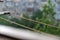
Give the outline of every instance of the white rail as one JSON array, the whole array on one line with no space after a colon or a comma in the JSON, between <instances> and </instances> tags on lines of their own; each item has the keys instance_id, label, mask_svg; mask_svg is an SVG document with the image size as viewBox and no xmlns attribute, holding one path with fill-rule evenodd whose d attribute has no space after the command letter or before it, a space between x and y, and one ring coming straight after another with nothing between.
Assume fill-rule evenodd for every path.
<instances>
[{"instance_id":1,"label":"white rail","mask_svg":"<svg viewBox=\"0 0 60 40\"><path fill-rule=\"evenodd\" d=\"M20 38L23 39L27 39L31 40L29 39L34 40L32 39L37 40L60 40L60 37L55 36L53 35L41 33L43 34L41 34L27 30L14 28L6 26L4 26L0 25L0 34L2 34L12 37L20 39Z\"/></svg>"}]
</instances>

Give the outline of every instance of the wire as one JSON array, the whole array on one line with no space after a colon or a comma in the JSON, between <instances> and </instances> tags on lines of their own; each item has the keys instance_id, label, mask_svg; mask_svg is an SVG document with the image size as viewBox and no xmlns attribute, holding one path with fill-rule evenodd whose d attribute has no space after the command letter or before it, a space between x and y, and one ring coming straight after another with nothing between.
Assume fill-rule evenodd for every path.
<instances>
[{"instance_id":1,"label":"wire","mask_svg":"<svg viewBox=\"0 0 60 40\"><path fill-rule=\"evenodd\" d=\"M36 30L36 29L31 28L24 25L15 22L8 19L5 19L6 18L0 17L0 19L4 20L6 21L18 25L18 26L21 26L25 28L32 30L33 31L37 32L41 34L41 33L48 34L41 31L41 30ZM30 21L34 21L29 19ZM28 20L28 19L27 19ZM35 21L34 22L35 22Z\"/></svg>"},{"instance_id":2,"label":"wire","mask_svg":"<svg viewBox=\"0 0 60 40\"><path fill-rule=\"evenodd\" d=\"M59 28L60 28L60 27L56 27L52 25L41 22L30 19L23 17L17 16L16 14L16 17L19 17L26 20L34 22L40 24L46 25L50 27Z\"/></svg>"},{"instance_id":3,"label":"wire","mask_svg":"<svg viewBox=\"0 0 60 40\"><path fill-rule=\"evenodd\" d=\"M2 17L0 17L0 19L4 20L11 23L16 24L16 25L21 26L28 29L32 30L39 33L43 33L42 32L32 28L25 26L21 24L19 24L13 21L6 19Z\"/></svg>"}]
</instances>

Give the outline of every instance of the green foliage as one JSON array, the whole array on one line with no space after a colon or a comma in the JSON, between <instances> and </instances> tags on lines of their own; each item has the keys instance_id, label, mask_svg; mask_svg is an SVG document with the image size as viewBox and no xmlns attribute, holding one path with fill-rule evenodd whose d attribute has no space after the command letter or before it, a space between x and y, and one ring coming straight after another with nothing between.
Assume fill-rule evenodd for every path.
<instances>
[{"instance_id":1,"label":"green foliage","mask_svg":"<svg viewBox=\"0 0 60 40\"><path fill-rule=\"evenodd\" d=\"M26 19L21 19L23 25L29 26L27 25L29 25L29 21L25 20ZM23 17L30 19L29 18L28 14L23 14Z\"/></svg>"},{"instance_id":2,"label":"green foliage","mask_svg":"<svg viewBox=\"0 0 60 40\"><path fill-rule=\"evenodd\" d=\"M48 4L46 4L43 6L43 10L41 11L43 11L43 15L44 17L49 16L52 18L54 18L55 13L56 14L54 10L55 6L55 4L53 4L52 5L51 0L48 0Z\"/></svg>"},{"instance_id":3,"label":"green foliage","mask_svg":"<svg viewBox=\"0 0 60 40\"><path fill-rule=\"evenodd\" d=\"M21 19L21 24L22 24L29 27L33 27L34 23L33 25L33 22L23 19ZM25 15L24 13L22 17L29 19L31 18L26 12Z\"/></svg>"},{"instance_id":4,"label":"green foliage","mask_svg":"<svg viewBox=\"0 0 60 40\"><path fill-rule=\"evenodd\" d=\"M36 29L38 29L40 26L40 24L36 23L34 27ZM37 16L36 21L40 21L38 17Z\"/></svg>"},{"instance_id":5,"label":"green foliage","mask_svg":"<svg viewBox=\"0 0 60 40\"><path fill-rule=\"evenodd\" d=\"M53 4L52 5L51 0L48 0L48 4L45 4L43 7L41 12L39 13L38 14L38 10L35 15L36 15L35 18L35 20L41 22L46 23L52 25L55 23L55 19L54 15L56 14L54 10L55 4ZM53 34L58 35L60 36L60 31L59 33L60 29L54 28L55 27L50 27L46 25L36 23L34 27L34 29L41 30L41 31ZM41 15L42 15L42 16L41 17Z\"/></svg>"},{"instance_id":6,"label":"green foliage","mask_svg":"<svg viewBox=\"0 0 60 40\"><path fill-rule=\"evenodd\" d=\"M24 15L23 13L23 17L30 19L28 18L30 18L28 13L25 13Z\"/></svg>"},{"instance_id":7,"label":"green foliage","mask_svg":"<svg viewBox=\"0 0 60 40\"><path fill-rule=\"evenodd\" d=\"M54 8L55 5L51 3L51 0L48 0L48 4L45 4L42 9L42 11L38 11L38 9L34 16L37 21L45 23L52 25L55 23L55 18L54 17L55 13ZM37 28L41 27L41 25L42 25L43 29L45 29L46 26L42 24L40 24L35 24L35 28Z\"/></svg>"},{"instance_id":8,"label":"green foliage","mask_svg":"<svg viewBox=\"0 0 60 40\"><path fill-rule=\"evenodd\" d=\"M51 0L48 0L48 4L45 4L42 9L44 10L42 10L43 14L43 19L42 19L45 23L50 22L47 24L54 24L55 22L55 17L54 17L56 13L54 9L55 8L55 4L53 4L52 5Z\"/></svg>"},{"instance_id":9,"label":"green foliage","mask_svg":"<svg viewBox=\"0 0 60 40\"><path fill-rule=\"evenodd\" d=\"M37 17L40 19L41 19L43 15L41 10L36 10L38 11L34 12L34 16L33 14L32 19L36 20L36 16Z\"/></svg>"},{"instance_id":10,"label":"green foliage","mask_svg":"<svg viewBox=\"0 0 60 40\"><path fill-rule=\"evenodd\" d=\"M54 14L55 15L56 14L54 10L55 3L54 5L53 3L52 5L51 0L48 0L48 4L45 4L42 9L43 10L36 10L38 11L34 12L34 16L33 14L31 18L27 13L23 14L23 17L28 19L32 19L38 21L39 22L43 22L47 24L53 25L55 22ZM59 29L52 27L46 25L40 24L33 22L23 19L11 18L10 20L18 23L26 26L32 28L45 32L49 33L60 36L60 29ZM0 20L0 24L11 26L19 28L23 28L23 27L10 23L1 19ZM5 18L7 19L9 18L5 16L0 16ZM60 26L60 24L57 25Z\"/></svg>"}]
</instances>

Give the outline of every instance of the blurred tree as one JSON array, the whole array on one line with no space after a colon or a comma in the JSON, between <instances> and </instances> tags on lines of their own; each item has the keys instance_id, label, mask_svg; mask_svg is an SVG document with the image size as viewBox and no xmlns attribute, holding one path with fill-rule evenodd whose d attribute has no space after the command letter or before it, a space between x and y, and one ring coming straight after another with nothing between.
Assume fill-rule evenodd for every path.
<instances>
[{"instance_id":1,"label":"blurred tree","mask_svg":"<svg viewBox=\"0 0 60 40\"><path fill-rule=\"evenodd\" d=\"M26 26L31 27L32 27L32 22L24 19L21 19L21 23ZM29 19L30 19L30 15L29 17L28 13L24 13L22 17Z\"/></svg>"},{"instance_id":2,"label":"blurred tree","mask_svg":"<svg viewBox=\"0 0 60 40\"><path fill-rule=\"evenodd\" d=\"M36 12L35 10L33 17L32 15L32 19L36 20L36 16L37 17L40 19L43 17L42 12L41 10L37 10Z\"/></svg>"},{"instance_id":3,"label":"blurred tree","mask_svg":"<svg viewBox=\"0 0 60 40\"><path fill-rule=\"evenodd\" d=\"M40 13L38 12L34 15L35 19L40 22L40 21L44 23L46 23L52 25L55 23L55 17L53 16L57 13L54 11L55 4L53 4L52 5L51 0L48 0L48 4L45 4L43 7L41 12ZM51 27L50 27L46 25L36 23L34 27L35 29L42 30L42 31L54 34L58 34L55 32L59 32L60 31L55 31L58 29ZM39 13L39 14L38 15L38 13ZM53 31L52 32L52 30L53 30Z\"/></svg>"},{"instance_id":4,"label":"blurred tree","mask_svg":"<svg viewBox=\"0 0 60 40\"><path fill-rule=\"evenodd\" d=\"M48 0L48 4L45 4L42 9L43 15L43 19L42 17L43 21L43 22L48 23L49 21L49 24L54 24L55 22L55 17L54 17L56 13L54 9L55 8L55 4L53 4L52 5L51 0Z\"/></svg>"}]
</instances>

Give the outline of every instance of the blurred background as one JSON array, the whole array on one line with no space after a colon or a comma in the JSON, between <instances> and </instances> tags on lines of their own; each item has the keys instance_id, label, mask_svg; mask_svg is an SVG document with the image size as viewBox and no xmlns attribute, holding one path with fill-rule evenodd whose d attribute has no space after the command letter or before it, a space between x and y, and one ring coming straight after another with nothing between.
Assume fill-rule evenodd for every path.
<instances>
[{"instance_id":1,"label":"blurred background","mask_svg":"<svg viewBox=\"0 0 60 40\"><path fill-rule=\"evenodd\" d=\"M32 39L37 40L45 40L43 39L49 40L47 39L54 40L59 40L60 36L60 0L0 0L0 25L3 25L1 26L0 27L0 31L1 37L0 38L1 40L5 40L6 37L6 40L20 40L22 38L23 39L27 39L28 40L29 39L34 40ZM26 38L23 38L24 37Z\"/></svg>"}]
</instances>

